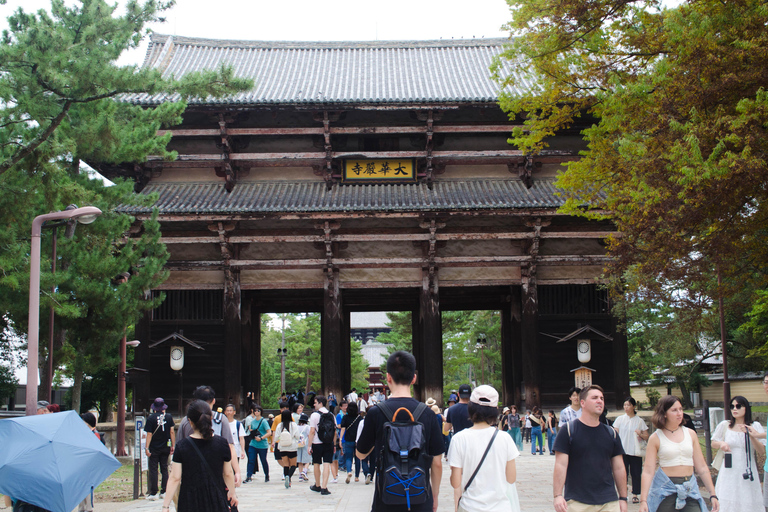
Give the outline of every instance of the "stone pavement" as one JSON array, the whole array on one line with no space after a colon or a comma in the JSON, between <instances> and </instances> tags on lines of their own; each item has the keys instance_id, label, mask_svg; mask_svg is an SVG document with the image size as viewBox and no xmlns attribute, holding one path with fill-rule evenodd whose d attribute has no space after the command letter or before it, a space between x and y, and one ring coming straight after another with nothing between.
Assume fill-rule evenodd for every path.
<instances>
[{"instance_id":1,"label":"stone pavement","mask_svg":"<svg viewBox=\"0 0 768 512\"><path fill-rule=\"evenodd\" d=\"M237 489L240 512L251 512L267 510L271 512L284 511L293 512L310 508L313 512L365 512L369 510L373 494L373 484L364 486L364 479L356 483L353 478L349 485L343 483L347 473L340 472L339 483L329 483L330 496L323 496L309 490L310 483L294 481L291 489L285 489L281 479L282 469L272 457L270 463L270 483L263 483L263 473L256 474L253 482L244 485ZM522 454L517 460L517 486L522 512L552 512L552 474L555 457L548 454L535 456L530 453L530 445L526 443ZM96 504L95 511L100 512L161 512L161 501L148 501L141 499L133 502ZM453 490L449 484L450 468L444 463L443 477L438 500L438 511L443 512L453 512ZM629 503L629 512L637 511L640 506ZM241 465L244 474L245 462L241 461ZM312 481L312 472L310 467L309 474Z\"/></svg>"}]
</instances>

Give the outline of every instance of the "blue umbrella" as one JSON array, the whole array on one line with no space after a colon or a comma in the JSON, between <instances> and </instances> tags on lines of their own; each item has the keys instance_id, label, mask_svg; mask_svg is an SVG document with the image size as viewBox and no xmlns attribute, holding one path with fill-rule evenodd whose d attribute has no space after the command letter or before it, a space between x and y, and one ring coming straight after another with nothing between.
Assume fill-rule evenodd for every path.
<instances>
[{"instance_id":1,"label":"blue umbrella","mask_svg":"<svg viewBox=\"0 0 768 512\"><path fill-rule=\"evenodd\" d=\"M54 512L69 512L121 465L104 446L76 412L65 412L0 420L0 493Z\"/></svg>"}]
</instances>

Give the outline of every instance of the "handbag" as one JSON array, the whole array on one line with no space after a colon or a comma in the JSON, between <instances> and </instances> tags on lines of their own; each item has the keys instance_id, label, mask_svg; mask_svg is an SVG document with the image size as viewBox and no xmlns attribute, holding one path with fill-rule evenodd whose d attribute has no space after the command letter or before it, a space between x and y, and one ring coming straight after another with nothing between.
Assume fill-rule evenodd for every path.
<instances>
[{"instance_id":1,"label":"handbag","mask_svg":"<svg viewBox=\"0 0 768 512\"><path fill-rule=\"evenodd\" d=\"M202 454L199 449L196 445L194 441L189 444L191 444L195 451L203 462L203 466L206 470L206 473L209 477L213 483L213 488L218 490L220 492L224 492L224 500L226 505L229 512L238 512L237 506L230 505L229 499L226 492L226 488L222 489L218 486L214 477L214 474L207 461Z\"/></svg>"},{"instance_id":2,"label":"handbag","mask_svg":"<svg viewBox=\"0 0 768 512\"><path fill-rule=\"evenodd\" d=\"M635 456L645 457L646 453L647 445L647 440L644 440L635 433Z\"/></svg>"},{"instance_id":3,"label":"handbag","mask_svg":"<svg viewBox=\"0 0 768 512\"><path fill-rule=\"evenodd\" d=\"M467 483L464 487L462 494L457 504L457 510L462 510L461 505L461 500L463 497L463 493L466 492L469 487L473 482L489 451L499 431L498 429L494 429L494 432L491 438L481 459Z\"/></svg>"},{"instance_id":4,"label":"handbag","mask_svg":"<svg viewBox=\"0 0 768 512\"><path fill-rule=\"evenodd\" d=\"M724 452L721 448L717 453L713 459L711 466L719 471L721 470L722 465L724 458Z\"/></svg>"}]
</instances>

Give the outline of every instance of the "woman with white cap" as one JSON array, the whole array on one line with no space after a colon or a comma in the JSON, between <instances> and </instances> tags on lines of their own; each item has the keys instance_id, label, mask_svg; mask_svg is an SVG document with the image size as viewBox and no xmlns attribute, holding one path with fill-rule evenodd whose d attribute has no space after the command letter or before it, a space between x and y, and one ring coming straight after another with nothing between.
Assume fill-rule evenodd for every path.
<instances>
[{"instance_id":1,"label":"woman with white cap","mask_svg":"<svg viewBox=\"0 0 768 512\"><path fill-rule=\"evenodd\" d=\"M515 459L519 456L519 452L512 438L507 435L498 435L499 431L495 426L498 416L499 393L491 386L481 385L473 390L469 399L468 410L473 426L454 435L448 455L448 462L451 467L450 483L456 490L455 496L459 496L456 506L459 512L485 512L490 509L496 512L512 512L520 510L514 485L516 478Z\"/></svg>"}]
</instances>

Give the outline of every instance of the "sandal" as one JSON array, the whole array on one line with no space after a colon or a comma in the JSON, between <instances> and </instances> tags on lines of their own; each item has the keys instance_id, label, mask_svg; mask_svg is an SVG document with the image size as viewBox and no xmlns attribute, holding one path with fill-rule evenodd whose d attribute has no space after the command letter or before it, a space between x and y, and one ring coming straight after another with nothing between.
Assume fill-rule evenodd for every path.
<instances>
[{"instance_id":1,"label":"sandal","mask_svg":"<svg viewBox=\"0 0 768 512\"><path fill-rule=\"evenodd\" d=\"M632 501L633 504L636 504L641 503L637 495L633 496Z\"/></svg>"}]
</instances>

